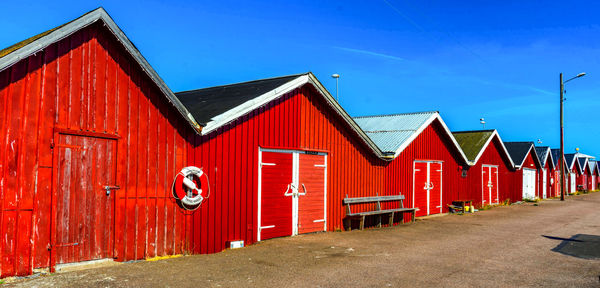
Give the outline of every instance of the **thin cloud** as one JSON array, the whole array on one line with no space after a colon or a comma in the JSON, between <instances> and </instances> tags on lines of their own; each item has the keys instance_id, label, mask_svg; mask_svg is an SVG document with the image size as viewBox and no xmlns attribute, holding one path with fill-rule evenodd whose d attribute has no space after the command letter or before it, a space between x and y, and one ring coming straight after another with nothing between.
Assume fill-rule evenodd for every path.
<instances>
[{"instance_id":1,"label":"thin cloud","mask_svg":"<svg viewBox=\"0 0 600 288\"><path fill-rule=\"evenodd\" d=\"M402 61L406 59L403 59L403 58L391 55L374 52L365 50L351 48L334 46L333 48L349 52L367 55L383 58L390 59L398 61Z\"/></svg>"}]
</instances>

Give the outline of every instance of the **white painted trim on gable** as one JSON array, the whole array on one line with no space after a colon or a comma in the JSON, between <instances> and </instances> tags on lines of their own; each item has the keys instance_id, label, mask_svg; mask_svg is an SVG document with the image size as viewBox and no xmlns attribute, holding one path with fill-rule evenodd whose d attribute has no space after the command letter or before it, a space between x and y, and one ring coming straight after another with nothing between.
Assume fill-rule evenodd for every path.
<instances>
[{"instance_id":1,"label":"white painted trim on gable","mask_svg":"<svg viewBox=\"0 0 600 288\"><path fill-rule=\"evenodd\" d=\"M401 146L395 151L394 158L398 157L404 149L406 149L425 129L427 127L436 119L440 122L446 133L450 138L455 147L459 152L461 156L464 163L470 166L472 166L468 160L462 149L445 123L438 112L436 112L429 117Z\"/></svg>"},{"instance_id":2,"label":"white painted trim on gable","mask_svg":"<svg viewBox=\"0 0 600 288\"><path fill-rule=\"evenodd\" d=\"M494 130L494 131L487 141L483 146L474 160L470 162L470 166L474 166L479 160L482 155L495 136L498 137L499 140L501 144L502 149L505 154L505 155L511 164L511 168L515 169L515 165L502 140L497 131L498 130Z\"/></svg>"},{"instance_id":3,"label":"white painted trim on gable","mask_svg":"<svg viewBox=\"0 0 600 288\"><path fill-rule=\"evenodd\" d=\"M19 61L39 52L51 45L100 20L101 20L136 61L149 78L154 82L167 98L175 107L198 134L201 128L194 118L155 71L138 50L103 8L98 8L92 11L54 31L8 54L0 59L0 71L7 69Z\"/></svg>"},{"instance_id":4,"label":"white painted trim on gable","mask_svg":"<svg viewBox=\"0 0 600 288\"><path fill-rule=\"evenodd\" d=\"M220 127L229 123L248 113L257 109L297 88L301 87L306 84L312 85L333 109L337 113L342 117L354 132L356 132L367 146L380 158L388 161L394 159L385 155L347 113L317 79L310 71L307 75L302 75L272 90L242 104L224 113L214 117L212 121L208 122L201 132L201 135L205 135L214 131Z\"/></svg>"}]
</instances>

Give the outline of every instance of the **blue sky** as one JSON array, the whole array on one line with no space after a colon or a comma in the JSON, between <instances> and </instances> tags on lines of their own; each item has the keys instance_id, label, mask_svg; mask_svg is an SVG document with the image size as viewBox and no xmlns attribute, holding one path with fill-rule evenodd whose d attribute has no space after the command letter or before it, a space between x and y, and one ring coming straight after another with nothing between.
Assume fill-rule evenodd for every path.
<instances>
[{"instance_id":1,"label":"blue sky","mask_svg":"<svg viewBox=\"0 0 600 288\"><path fill-rule=\"evenodd\" d=\"M559 72L569 77L585 70L589 75L568 83L565 106L566 152L579 147L583 153L600 155L600 119L600 23L598 2L531 1L419 1L376 0L368 1L28 1L2 3L4 15L0 19L0 47L4 47L73 19L99 6L103 6L173 90L178 91L297 73L312 71L334 95L336 82L329 75L340 73L340 103L353 116L439 110L451 130L480 129L479 118L485 117L488 128L497 128L505 141L543 141L542 145L559 146L558 112Z\"/></svg>"}]
</instances>

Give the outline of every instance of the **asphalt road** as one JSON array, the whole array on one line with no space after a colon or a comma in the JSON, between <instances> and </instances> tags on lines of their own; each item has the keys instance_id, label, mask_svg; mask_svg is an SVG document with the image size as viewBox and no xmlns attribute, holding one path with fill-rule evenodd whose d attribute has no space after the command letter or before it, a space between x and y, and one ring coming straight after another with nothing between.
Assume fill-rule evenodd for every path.
<instances>
[{"instance_id":1,"label":"asphalt road","mask_svg":"<svg viewBox=\"0 0 600 288\"><path fill-rule=\"evenodd\" d=\"M243 248L210 255L196 255L152 262L140 262L37 277L8 284L17 287L276 287L535 287L600 287L600 192L592 194L568 197L567 201L547 200L535 205L531 203L499 207L469 215L450 215L419 220L415 223L386 228L360 231L322 233L269 240Z\"/></svg>"}]
</instances>

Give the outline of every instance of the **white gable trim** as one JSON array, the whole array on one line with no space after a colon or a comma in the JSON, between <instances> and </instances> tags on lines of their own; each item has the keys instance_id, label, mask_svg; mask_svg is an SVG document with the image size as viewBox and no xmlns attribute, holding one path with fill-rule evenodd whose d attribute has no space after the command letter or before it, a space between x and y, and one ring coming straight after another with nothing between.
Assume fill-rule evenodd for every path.
<instances>
[{"instance_id":1,"label":"white gable trim","mask_svg":"<svg viewBox=\"0 0 600 288\"><path fill-rule=\"evenodd\" d=\"M511 165L511 168L515 169L515 165L502 140L497 131L498 130L494 130L492 134L483 146L474 160L470 162L470 166L474 166L479 160L488 146L492 141L495 135L498 139L500 142L502 149L502 150L509 161Z\"/></svg>"},{"instance_id":2,"label":"white gable trim","mask_svg":"<svg viewBox=\"0 0 600 288\"><path fill-rule=\"evenodd\" d=\"M401 152L407 148L432 122L437 119L441 124L445 131L447 136L449 136L456 149L458 150L464 163L470 166L472 166L463 151L443 120L438 112L436 112L429 117L401 146L395 151L394 158L395 158L401 154Z\"/></svg>"},{"instance_id":3,"label":"white gable trim","mask_svg":"<svg viewBox=\"0 0 600 288\"><path fill-rule=\"evenodd\" d=\"M378 157L385 160L389 160L394 159L389 156L384 154L349 115L345 111L334 98L315 77L311 72L296 78L280 86L253 99L241 104L230 110L215 117L202 129L201 134L206 135L227 124L234 121L240 117L263 106L276 99L306 84L312 85L326 101L338 115L340 115L346 122L360 137L363 141L372 151Z\"/></svg>"},{"instance_id":4,"label":"white gable trim","mask_svg":"<svg viewBox=\"0 0 600 288\"><path fill-rule=\"evenodd\" d=\"M103 21L110 31L114 34L117 39L138 63L146 74L154 82L167 98L194 129L197 133L201 128L193 117L150 65L103 8L98 8L52 32L8 54L0 59L0 71L7 69L19 61L39 52L51 45L94 23L99 20Z\"/></svg>"}]
</instances>

